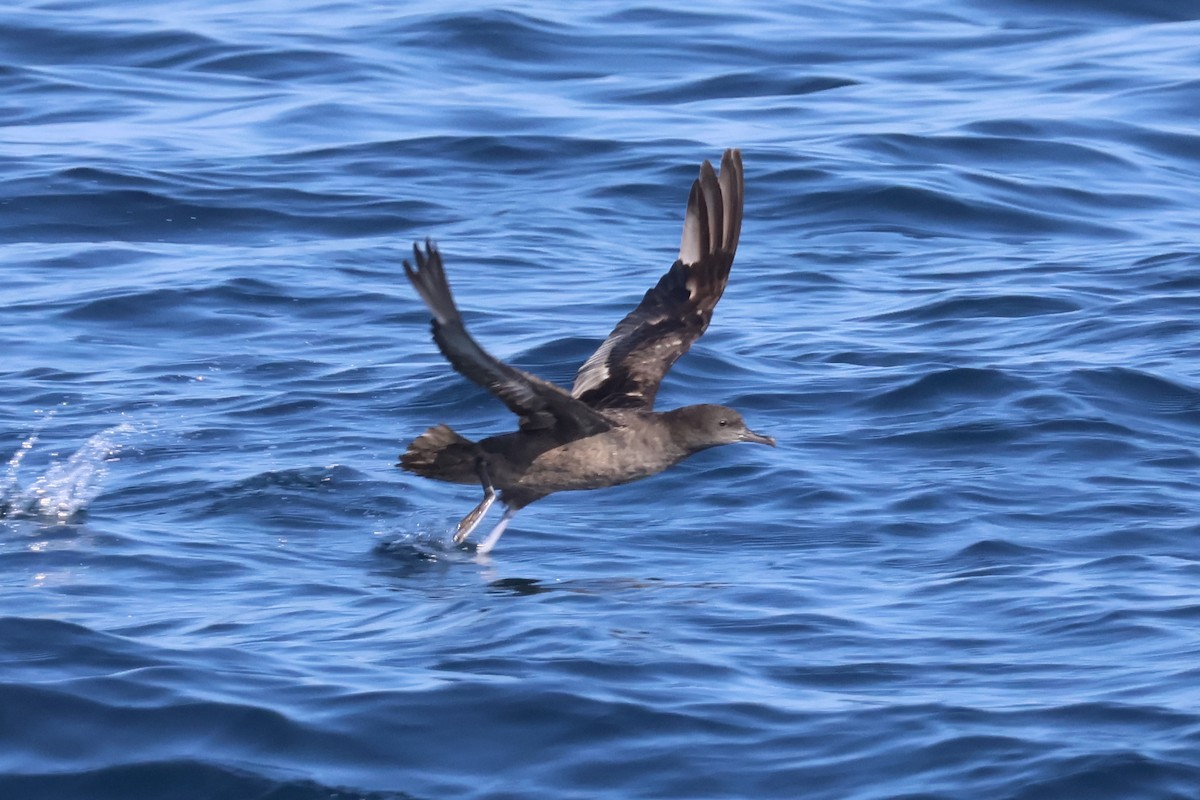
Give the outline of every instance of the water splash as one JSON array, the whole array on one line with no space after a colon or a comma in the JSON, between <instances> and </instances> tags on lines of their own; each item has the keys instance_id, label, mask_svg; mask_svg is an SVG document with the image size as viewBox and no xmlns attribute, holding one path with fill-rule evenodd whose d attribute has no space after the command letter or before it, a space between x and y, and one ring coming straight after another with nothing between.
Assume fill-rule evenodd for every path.
<instances>
[{"instance_id":1,"label":"water splash","mask_svg":"<svg viewBox=\"0 0 1200 800\"><path fill-rule=\"evenodd\" d=\"M459 560L469 554L465 548L453 543L449 530L444 524L410 520L406 527L385 531L376 531L375 535L380 538L373 549L378 554L431 562L446 560Z\"/></svg>"},{"instance_id":2,"label":"water splash","mask_svg":"<svg viewBox=\"0 0 1200 800\"><path fill-rule=\"evenodd\" d=\"M52 463L43 476L38 477L28 489L23 489L19 479L21 464L33 449L39 438L39 433L31 434L8 461L4 476L0 480L0 516L33 516L65 521L82 511L101 493L104 480L112 463L119 460L119 455L135 426L126 422L93 435L83 445L64 461Z\"/></svg>"}]
</instances>

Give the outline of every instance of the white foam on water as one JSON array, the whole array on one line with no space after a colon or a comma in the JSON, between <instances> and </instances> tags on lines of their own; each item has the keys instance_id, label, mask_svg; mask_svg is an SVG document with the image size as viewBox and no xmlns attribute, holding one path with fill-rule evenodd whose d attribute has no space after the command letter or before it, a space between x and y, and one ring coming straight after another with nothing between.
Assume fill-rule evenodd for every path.
<instances>
[{"instance_id":1,"label":"white foam on water","mask_svg":"<svg viewBox=\"0 0 1200 800\"><path fill-rule=\"evenodd\" d=\"M104 480L112 463L119 461L119 454L136 428L131 423L125 422L92 436L65 460L52 463L44 474L36 479L27 489L22 489L19 477L21 464L33 449L40 437L37 433L30 435L9 460L4 475L0 480L0 508L7 508L10 515L37 516L64 521L87 508L102 492Z\"/></svg>"}]
</instances>

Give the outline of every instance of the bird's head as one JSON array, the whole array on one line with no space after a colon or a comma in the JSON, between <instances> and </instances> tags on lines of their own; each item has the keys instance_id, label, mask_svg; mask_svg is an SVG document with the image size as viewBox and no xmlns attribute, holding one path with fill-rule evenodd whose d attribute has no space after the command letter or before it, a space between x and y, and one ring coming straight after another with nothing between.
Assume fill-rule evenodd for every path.
<instances>
[{"instance_id":1,"label":"bird's head","mask_svg":"<svg viewBox=\"0 0 1200 800\"><path fill-rule=\"evenodd\" d=\"M690 450L697 451L716 446L741 442L749 442L775 446L777 441L772 437L757 433L749 429L738 411L719 405L703 404L684 407L668 413L673 419L672 426L676 433L676 438Z\"/></svg>"}]
</instances>

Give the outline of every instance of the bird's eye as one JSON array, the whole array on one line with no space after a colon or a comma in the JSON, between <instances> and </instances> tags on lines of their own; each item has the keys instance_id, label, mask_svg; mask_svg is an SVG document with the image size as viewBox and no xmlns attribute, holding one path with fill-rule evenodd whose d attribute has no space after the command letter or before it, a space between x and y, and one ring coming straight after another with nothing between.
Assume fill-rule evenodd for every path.
<instances>
[{"instance_id":1,"label":"bird's eye","mask_svg":"<svg viewBox=\"0 0 1200 800\"><path fill-rule=\"evenodd\" d=\"M719 426L723 427L727 426L728 422L726 419L721 419L717 422Z\"/></svg>"}]
</instances>

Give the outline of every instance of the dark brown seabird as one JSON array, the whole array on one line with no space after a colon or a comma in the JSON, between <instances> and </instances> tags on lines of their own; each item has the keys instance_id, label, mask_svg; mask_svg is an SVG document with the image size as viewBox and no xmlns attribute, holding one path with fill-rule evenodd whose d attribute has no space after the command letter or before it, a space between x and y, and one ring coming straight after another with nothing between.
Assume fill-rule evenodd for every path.
<instances>
[{"instance_id":1,"label":"dark brown seabird","mask_svg":"<svg viewBox=\"0 0 1200 800\"><path fill-rule=\"evenodd\" d=\"M748 441L775 446L774 438L750 431L737 411L718 405L692 405L664 412L653 412L655 396L666 372L706 329L726 285L740 235L743 210L743 176L740 152L730 148L723 155L719 176L705 160L689 195L678 260L578 370L571 392L499 361L481 348L468 333L454 301L437 248L427 239L424 252L414 244L415 267L405 260L405 273L433 315L433 339L454 369L492 393L520 418L518 431L471 442L443 424L432 427L411 443L397 465L416 474L448 482L483 485L484 499L459 522L453 541L462 543L475 529L498 496L507 510L495 528L476 548L482 555L493 548L516 511L554 492L613 486L657 474L697 452L719 445Z\"/></svg>"}]
</instances>

